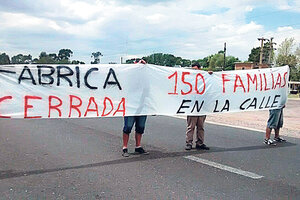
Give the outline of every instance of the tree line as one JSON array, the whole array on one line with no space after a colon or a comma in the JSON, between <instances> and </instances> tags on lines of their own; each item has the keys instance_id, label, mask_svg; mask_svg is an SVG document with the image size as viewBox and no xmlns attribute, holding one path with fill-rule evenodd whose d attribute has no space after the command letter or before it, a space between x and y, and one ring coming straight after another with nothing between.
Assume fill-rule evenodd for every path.
<instances>
[{"instance_id":1,"label":"tree line","mask_svg":"<svg viewBox=\"0 0 300 200\"><path fill-rule=\"evenodd\" d=\"M20 54L14 56L10 59L8 55L5 53L0 54L0 64L85 64L84 62L76 60L72 60L72 62L70 59L73 54L72 50L68 49L60 49L58 53L59 54L53 53L48 54L45 52L41 52L38 58L33 59L31 55L30 54L26 55Z\"/></svg>"},{"instance_id":2,"label":"tree line","mask_svg":"<svg viewBox=\"0 0 300 200\"><path fill-rule=\"evenodd\" d=\"M188 67L195 63L197 63L201 66L203 70L211 70L215 71L226 70L235 70L235 62L241 62L239 58L232 56L226 56L224 61L224 51L219 51L218 53L207 56L201 59L193 60L186 59L169 54L157 53L147 56L140 58L135 58L126 60L127 64L133 63L138 61L141 59L145 60L147 63L152 64L171 67L175 67L177 66L184 67ZM278 46L277 56L271 46L270 42L266 42L264 45L262 57L262 63L277 66L281 66L288 65L290 68L290 81L300 81L300 44L296 49L294 48L296 44L294 38L287 38ZM247 61L243 62L250 62L259 63L260 59L260 55L261 47L252 48Z\"/></svg>"},{"instance_id":3,"label":"tree line","mask_svg":"<svg viewBox=\"0 0 300 200\"><path fill-rule=\"evenodd\" d=\"M233 70L234 68L234 63L236 62L240 62L240 60L236 57L230 56L226 56L225 60L226 62L226 67L224 68L224 56L223 51L219 51L218 53L205 57L202 59L192 60L186 59L179 57L177 57L171 54L155 53L151 55L140 58L135 58L127 60L126 61L127 64L134 63L135 61L139 61L141 59L145 60L147 63L152 64L171 67L190 67L192 64L197 63L201 65L204 70L209 69L216 70L214 71L225 69L223 70Z\"/></svg>"},{"instance_id":4,"label":"tree line","mask_svg":"<svg viewBox=\"0 0 300 200\"><path fill-rule=\"evenodd\" d=\"M235 64L237 62L241 62L238 57L230 56L226 56L224 61L224 51L220 51L216 53L200 59L191 60L169 54L160 53L156 53L140 58L135 58L126 60L127 64L133 63L142 59L151 64L172 67L188 67L197 62L202 68L204 70L211 70L215 71L226 70L234 70ZM290 65L290 80L295 81L300 81L300 46L295 49L295 42L294 38L286 38L279 46L276 57L269 41L264 44L262 62L270 65L274 61L276 66ZM30 54L26 55L20 54L14 56L10 59L6 53L0 53L0 64L71 64L85 64L84 62L77 60L71 60L73 53L73 51L69 49L60 49L58 53L52 53L48 54L45 52L41 52L38 58L33 59ZM253 62L258 63L260 59L260 46L252 48L247 61L243 62ZM102 53L98 51L91 54L92 61L91 64L99 64Z\"/></svg>"}]
</instances>

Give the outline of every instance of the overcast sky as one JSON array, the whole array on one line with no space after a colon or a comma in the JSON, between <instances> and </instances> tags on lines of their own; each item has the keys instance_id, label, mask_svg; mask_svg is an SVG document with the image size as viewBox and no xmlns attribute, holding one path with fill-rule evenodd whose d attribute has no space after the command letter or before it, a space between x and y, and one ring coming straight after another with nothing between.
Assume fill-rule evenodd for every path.
<instances>
[{"instance_id":1,"label":"overcast sky","mask_svg":"<svg viewBox=\"0 0 300 200\"><path fill-rule=\"evenodd\" d=\"M222 0L167 0L163 1L157 0L45 0L0 0L0 53L5 52L11 56L21 53L26 54L30 53L33 57L37 57L42 50L48 53L56 53L63 48L70 48L74 53L72 59L80 60L90 64L92 52L100 51L103 55L101 63L119 62L121 57L140 57L160 52L167 53L189 59L198 59L216 53L223 48L224 42L227 42L227 55L231 55L247 61L251 49L260 45L257 37L274 37L274 41L279 44L287 37L294 37L298 46L300 42L300 0Z\"/></svg>"}]
</instances>

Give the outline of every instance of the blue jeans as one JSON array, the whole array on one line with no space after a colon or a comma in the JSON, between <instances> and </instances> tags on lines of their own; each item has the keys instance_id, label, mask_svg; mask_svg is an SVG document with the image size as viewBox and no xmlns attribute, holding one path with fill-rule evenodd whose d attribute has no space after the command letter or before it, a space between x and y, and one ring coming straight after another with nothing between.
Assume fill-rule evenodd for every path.
<instances>
[{"instance_id":1,"label":"blue jeans","mask_svg":"<svg viewBox=\"0 0 300 200\"><path fill-rule=\"evenodd\" d=\"M123 133L130 134L133 126L135 122L135 129L136 133L142 134L144 133L145 125L147 117L148 116L127 116L125 117L124 118L124 124Z\"/></svg>"},{"instance_id":2,"label":"blue jeans","mask_svg":"<svg viewBox=\"0 0 300 200\"><path fill-rule=\"evenodd\" d=\"M283 125L283 109L281 108L282 109L277 109L269 110L269 118L267 123L267 127L271 129L278 129L282 127Z\"/></svg>"}]
</instances>

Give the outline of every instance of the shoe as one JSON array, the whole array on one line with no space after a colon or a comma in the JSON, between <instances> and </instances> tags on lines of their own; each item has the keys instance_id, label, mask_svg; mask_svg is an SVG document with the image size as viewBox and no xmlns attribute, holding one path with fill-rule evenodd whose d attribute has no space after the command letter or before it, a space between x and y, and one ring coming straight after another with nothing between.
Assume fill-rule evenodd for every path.
<instances>
[{"instance_id":1,"label":"shoe","mask_svg":"<svg viewBox=\"0 0 300 200\"><path fill-rule=\"evenodd\" d=\"M264 139L264 143L268 145L276 146L275 142L273 140L269 139Z\"/></svg>"},{"instance_id":2,"label":"shoe","mask_svg":"<svg viewBox=\"0 0 300 200\"><path fill-rule=\"evenodd\" d=\"M279 137L275 138L274 136L274 141L279 142L286 142L286 140L282 138Z\"/></svg>"},{"instance_id":3,"label":"shoe","mask_svg":"<svg viewBox=\"0 0 300 200\"><path fill-rule=\"evenodd\" d=\"M138 154L142 154L147 155L150 153L146 151L142 148L144 147L138 147L136 148L135 149L135 153Z\"/></svg>"},{"instance_id":4,"label":"shoe","mask_svg":"<svg viewBox=\"0 0 300 200\"><path fill-rule=\"evenodd\" d=\"M122 156L125 157L129 157L128 149L127 148L123 149L123 151Z\"/></svg>"},{"instance_id":5,"label":"shoe","mask_svg":"<svg viewBox=\"0 0 300 200\"><path fill-rule=\"evenodd\" d=\"M192 144L188 144L190 143L186 144L185 150L191 150L192 148Z\"/></svg>"},{"instance_id":6,"label":"shoe","mask_svg":"<svg viewBox=\"0 0 300 200\"><path fill-rule=\"evenodd\" d=\"M201 149L206 150L208 150L211 149L204 144L202 144L200 145L196 144L196 149L201 150Z\"/></svg>"}]
</instances>

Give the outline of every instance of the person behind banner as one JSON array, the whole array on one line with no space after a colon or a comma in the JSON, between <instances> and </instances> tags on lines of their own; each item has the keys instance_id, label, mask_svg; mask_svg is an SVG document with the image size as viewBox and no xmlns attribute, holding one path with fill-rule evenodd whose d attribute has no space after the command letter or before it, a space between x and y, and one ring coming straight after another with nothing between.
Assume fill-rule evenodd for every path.
<instances>
[{"instance_id":1,"label":"person behind banner","mask_svg":"<svg viewBox=\"0 0 300 200\"><path fill-rule=\"evenodd\" d=\"M265 139L264 138L264 143L268 145L276 145L275 141L276 142L286 142L286 140L280 137L279 134L280 128L282 128L283 124L283 109L285 106L285 104L282 108L278 109L269 110L269 118L267 123ZM272 129L274 129L275 133L274 140L270 139Z\"/></svg>"},{"instance_id":2,"label":"person behind banner","mask_svg":"<svg viewBox=\"0 0 300 200\"><path fill-rule=\"evenodd\" d=\"M202 115L200 116L187 116L187 121L186 140L186 145L185 149L187 150L191 150L192 149L194 133L196 127L196 149L202 150L201 149L205 150L209 150L210 148L205 145L204 142L204 124L206 117L206 115ZM192 68L196 70L200 70L200 66L198 63L194 63L192 66ZM207 71L210 75L214 72L211 71Z\"/></svg>"},{"instance_id":3,"label":"person behind banner","mask_svg":"<svg viewBox=\"0 0 300 200\"><path fill-rule=\"evenodd\" d=\"M144 116L125 116L124 118L123 137L123 145L122 156L125 157L129 157L128 148L129 134L130 134L134 124L135 124L135 142L136 140L135 154L142 154L146 155L149 154L141 145L141 141L143 133L144 133L147 116L143 115ZM140 61L136 62L136 64L146 64L146 63L142 58Z\"/></svg>"}]
</instances>

